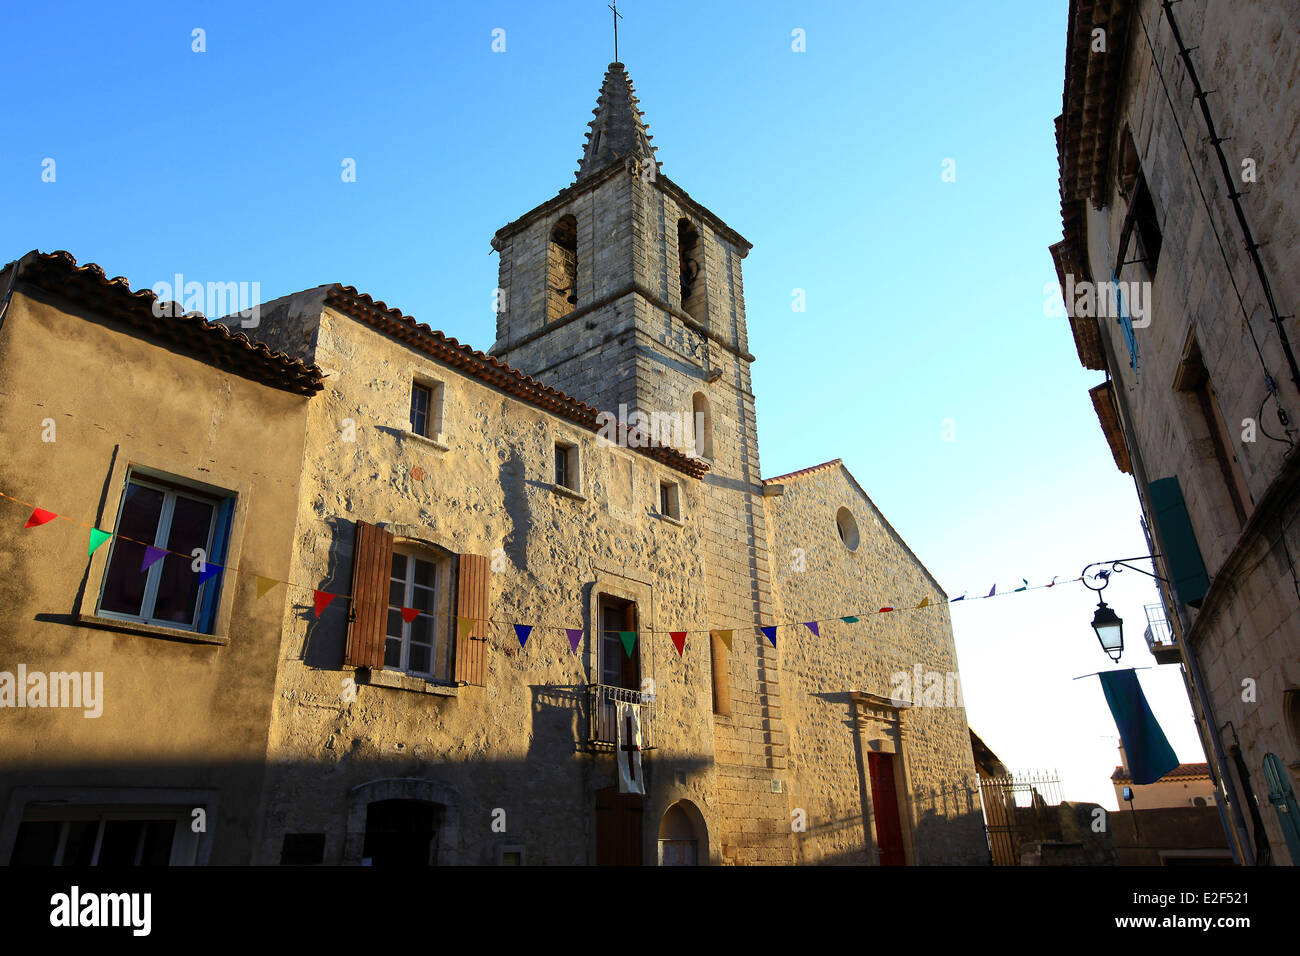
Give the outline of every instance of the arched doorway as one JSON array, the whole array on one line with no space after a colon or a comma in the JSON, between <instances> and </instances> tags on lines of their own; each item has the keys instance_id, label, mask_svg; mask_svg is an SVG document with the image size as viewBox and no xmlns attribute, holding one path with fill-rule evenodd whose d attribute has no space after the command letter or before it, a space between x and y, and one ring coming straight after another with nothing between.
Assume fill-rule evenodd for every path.
<instances>
[{"instance_id":1,"label":"arched doorway","mask_svg":"<svg viewBox=\"0 0 1300 956\"><path fill-rule=\"evenodd\" d=\"M658 863L662 866L693 866L708 862L707 830L702 815L691 801L681 800L667 808L662 818L658 834Z\"/></svg>"}]
</instances>

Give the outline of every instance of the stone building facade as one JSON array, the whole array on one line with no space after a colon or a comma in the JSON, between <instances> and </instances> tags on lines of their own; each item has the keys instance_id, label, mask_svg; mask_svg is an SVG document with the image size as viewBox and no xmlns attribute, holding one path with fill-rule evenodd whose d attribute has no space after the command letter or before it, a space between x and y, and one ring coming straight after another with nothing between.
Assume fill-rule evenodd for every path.
<instances>
[{"instance_id":1,"label":"stone building facade","mask_svg":"<svg viewBox=\"0 0 1300 956\"><path fill-rule=\"evenodd\" d=\"M1300 768L1300 574L1297 570L1300 461L1295 417L1300 413L1300 371L1294 355L1296 305L1300 302L1300 199L1292 172L1300 139L1300 84L1294 48L1300 21L1287 5L1190 2L1169 6L1150 0L1074 0L1070 8L1063 113L1057 122L1064 238L1052 250L1081 363L1107 376L1090 394L1117 466L1133 476L1156 564L1171 641L1152 641L1157 660L1181 665L1234 854L1241 863L1300 863L1294 784Z\"/></svg>"},{"instance_id":2,"label":"stone building facade","mask_svg":"<svg viewBox=\"0 0 1300 956\"><path fill-rule=\"evenodd\" d=\"M269 352L318 372L323 388L301 408L290 442L269 431L245 447L294 454L296 488L279 519L290 585L260 598L280 613L249 640L276 660L272 684L258 687L265 720L264 766L246 852L249 863L672 864L937 864L989 861L945 595L838 460L765 482L761 477L740 266L750 244L661 173L623 65L610 64L575 183L499 231L498 337L490 355L476 351L349 286L322 286L264 304L255 334ZM645 797L618 792L618 704L630 705L640 720Z\"/></svg>"}]
</instances>

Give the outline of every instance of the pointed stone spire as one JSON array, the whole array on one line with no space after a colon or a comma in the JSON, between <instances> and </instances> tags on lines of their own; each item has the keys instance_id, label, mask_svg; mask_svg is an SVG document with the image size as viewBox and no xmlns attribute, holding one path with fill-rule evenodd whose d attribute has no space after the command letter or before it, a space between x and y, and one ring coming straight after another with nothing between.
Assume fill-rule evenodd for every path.
<instances>
[{"instance_id":1,"label":"pointed stone spire","mask_svg":"<svg viewBox=\"0 0 1300 956\"><path fill-rule=\"evenodd\" d=\"M578 181L596 173L613 161L633 156L654 159L656 148L649 142L653 138L647 131L634 89L622 63L614 62L609 65L600 92L594 118L589 124L590 130L576 177Z\"/></svg>"}]
</instances>

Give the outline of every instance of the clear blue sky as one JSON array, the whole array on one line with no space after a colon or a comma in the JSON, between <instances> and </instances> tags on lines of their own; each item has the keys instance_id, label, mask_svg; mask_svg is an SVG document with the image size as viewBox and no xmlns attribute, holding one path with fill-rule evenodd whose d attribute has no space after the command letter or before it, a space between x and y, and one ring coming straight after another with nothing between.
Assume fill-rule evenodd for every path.
<instances>
[{"instance_id":1,"label":"clear blue sky","mask_svg":"<svg viewBox=\"0 0 1300 956\"><path fill-rule=\"evenodd\" d=\"M744 272L764 475L774 475L841 456L899 532L953 596L1074 576L1090 561L1146 554L1132 480L1116 471L1086 393L1103 375L1080 368L1065 318L1045 316L1044 284L1056 281L1047 246L1061 237L1052 119L1060 112L1067 0L1003 2L744 4L623 0L620 46L667 174L755 244ZM491 347L497 260L487 243L495 230L571 183L612 43L606 0L535 3L317 3L23 5L7 8L0 46L6 120L0 163L0 262L32 249L65 249L144 289L179 272L199 281L259 281L264 300L332 280L351 284L480 349ZM1115 731L1096 679L1070 679L1109 666L1088 626L1095 602L1079 584L952 608L969 720L1011 768L1060 768L1068 798L1114 804ZM1140 672L1155 710L1183 761L1203 760L1176 666ZM1154 665L1142 643L1143 605L1157 599L1150 579L1126 572L1106 595L1127 622L1127 665ZM806 289L807 313L791 312L792 289ZM806 30L807 53L791 52L793 29ZM357 182L341 182L343 159L356 159ZM193 28L206 30L206 53L191 52ZM493 28L506 30L506 53L491 52ZM43 159L56 160L56 182L41 182ZM956 182L941 181L943 160L955 159ZM943 420L954 420L957 441L943 442Z\"/></svg>"}]
</instances>

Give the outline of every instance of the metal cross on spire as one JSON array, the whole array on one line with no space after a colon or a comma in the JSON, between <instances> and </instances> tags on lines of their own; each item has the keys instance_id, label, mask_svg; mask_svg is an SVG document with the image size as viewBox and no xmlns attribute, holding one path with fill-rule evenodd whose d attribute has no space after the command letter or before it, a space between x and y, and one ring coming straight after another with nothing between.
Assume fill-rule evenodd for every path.
<instances>
[{"instance_id":1,"label":"metal cross on spire","mask_svg":"<svg viewBox=\"0 0 1300 956\"><path fill-rule=\"evenodd\" d=\"M618 12L616 8L617 0L613 0L613 3L606 6L613 12L614 38L614 62L619 62L618 53L617 21L623 17Z\"/></svg>"}]
</instances>

